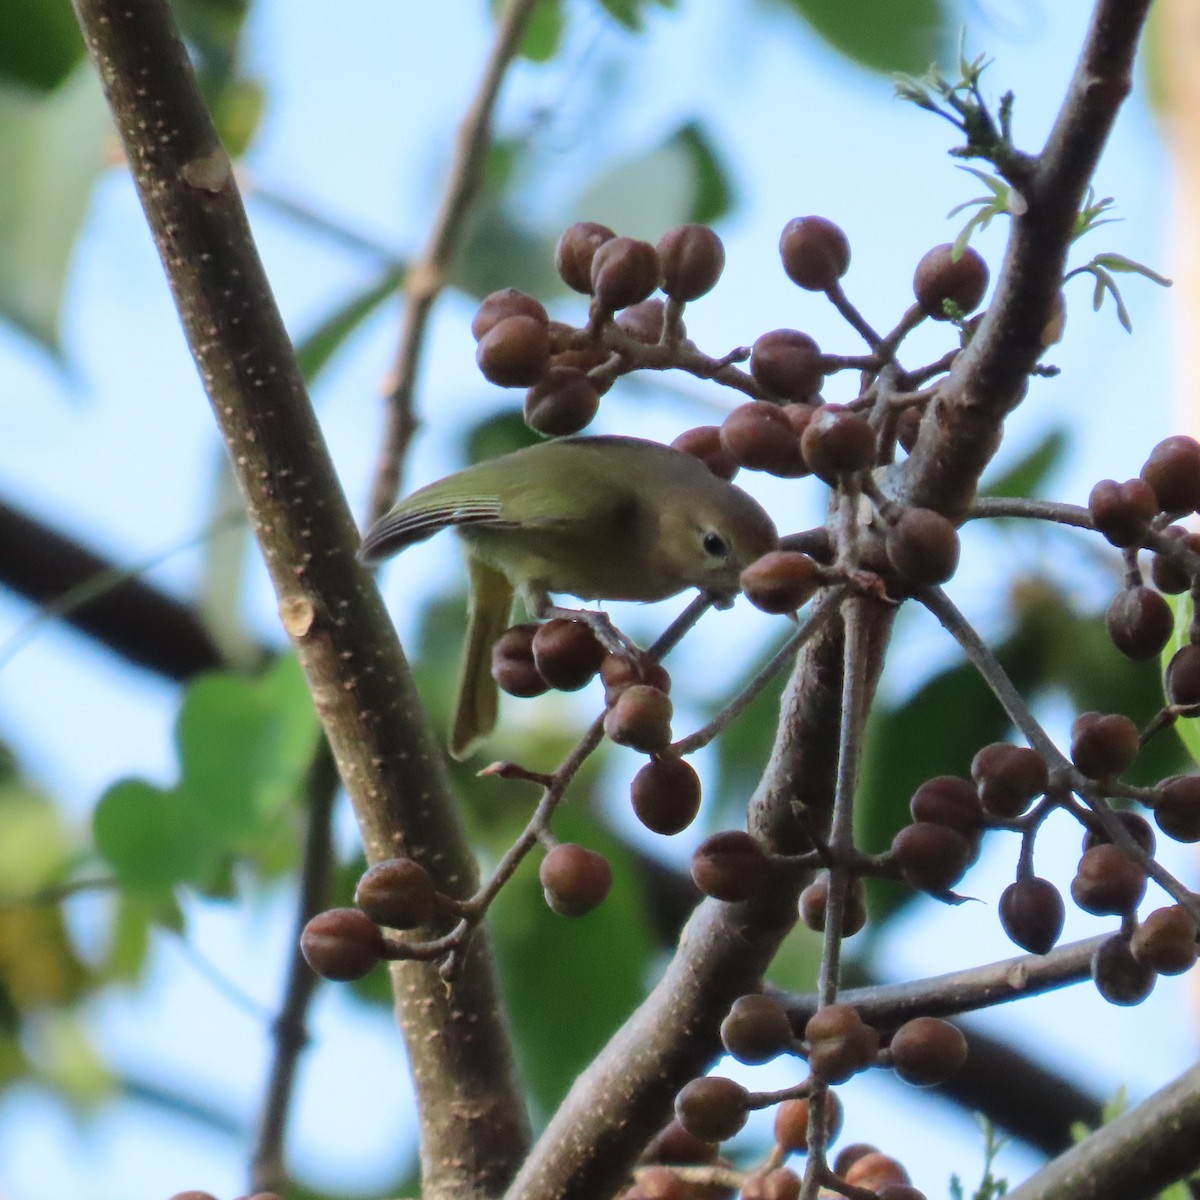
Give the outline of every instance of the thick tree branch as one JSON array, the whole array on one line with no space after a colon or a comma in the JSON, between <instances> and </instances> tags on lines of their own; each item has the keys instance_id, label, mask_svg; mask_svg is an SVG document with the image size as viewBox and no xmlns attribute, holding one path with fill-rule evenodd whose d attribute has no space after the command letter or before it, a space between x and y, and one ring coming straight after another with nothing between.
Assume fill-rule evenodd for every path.
<instances>
[{"instance_id":1,"label":"thick tree branch","mask_svg":"<svg viewBox=\"0 0 1200 1200\"><path fill-rule=\"evenodd\" d=\"M1175 1181L1189 1177L1200 1170L1200 1066L1193 1066L1176 1080L1133 1109L1121 1115L1006 1194L1012 1200L1136 1200L1149 1200Z\"/></svg>"},{"instance_id":2,"label":"thick tree branch","mask_svg":"<svg viewBox=\"0 0 1200 1200\"><path fill-rule=\"evenodd\" d=\"M280 615L301 660L372 861L404 851L423 862L446 892L461 896L474 890L477 872L450 794L444 761L421 709L411 677L376 587L354 561L357 532L336 478L253 243L229 162L203 104L165 0L142 0L134 6L109 0L77 0L77 14L102 79L195 358L218 419L279 599ZM396 963L392 975L420 1105L425 1195L442 1198L493 1195L502 1188L524 1153L528 1129L500 1007L489 944L481 935L449 984L428 963Z\"/></svg>"}]
</instances>

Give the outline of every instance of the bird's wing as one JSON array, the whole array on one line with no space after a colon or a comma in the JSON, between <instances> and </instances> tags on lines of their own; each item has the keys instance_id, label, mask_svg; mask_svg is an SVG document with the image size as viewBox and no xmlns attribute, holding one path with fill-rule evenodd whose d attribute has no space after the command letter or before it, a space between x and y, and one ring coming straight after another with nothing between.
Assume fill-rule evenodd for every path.
<instances>
[{"instance_id":1,"label":"bird's wing","mask_svg":"<svg viewBox=\"0 0 1200 1200\"><path fill-rule=\"evenodd\" d=\"M380 561L446 528L465 525L510 526L513 522L504 519L501 502L494 496L436 493L425 494L423 489L404 500L376 523L364 537L358 553L360 561L370 564Z\"/></svg>"}]
</instances>

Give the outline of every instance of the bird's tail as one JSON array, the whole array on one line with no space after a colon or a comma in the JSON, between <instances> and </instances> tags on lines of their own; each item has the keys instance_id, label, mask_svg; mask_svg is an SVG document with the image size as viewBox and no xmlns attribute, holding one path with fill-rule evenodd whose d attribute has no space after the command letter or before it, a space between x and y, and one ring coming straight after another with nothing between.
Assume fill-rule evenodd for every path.
<instances>
[{"instance_id":1,"label":"bird's tail","mask_svg":"<svg viewBox=\"0 0 1200 1200\"><path fill-rule=\"evenodd\" d=\"M468 554L470 589L467 627L459 688L450 741L450 753L457 760L463 760L495 727L498 709L498 690L491 673L491 650L494 643L509 626L514 596L513 586L505 576Z\"/></svg>"}]
</instances>

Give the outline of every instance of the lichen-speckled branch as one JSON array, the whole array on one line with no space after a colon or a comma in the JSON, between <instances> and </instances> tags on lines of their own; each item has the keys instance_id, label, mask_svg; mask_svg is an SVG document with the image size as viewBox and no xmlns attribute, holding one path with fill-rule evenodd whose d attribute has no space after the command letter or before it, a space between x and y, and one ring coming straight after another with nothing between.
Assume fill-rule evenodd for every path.
<instances>
[{"instance_id":1,"label":"lichen-speckled branch","mask_svg":"<svg viewBox=\"0 0 1200 1200\"><path fill-rule=\"evenodd\" d=\"M230 163L206 112L165 0L141 0L133 5L105 0L77 0L77 14L100 75L198 367L225 439L278 596L280 615L299 656L358 819L371 861L403 851L422 862L448 894L469 895L478 874L452 803L441 753L428 726L386 611L371 579L353 560L358 538L252 241ZM450 985L428 963L399 963L392 968L396 997L420 1102L425 1195L456 1198L498 1194L524 1155L528 1134L486 938L477 937Z\"/></svg>"}]
</instances>

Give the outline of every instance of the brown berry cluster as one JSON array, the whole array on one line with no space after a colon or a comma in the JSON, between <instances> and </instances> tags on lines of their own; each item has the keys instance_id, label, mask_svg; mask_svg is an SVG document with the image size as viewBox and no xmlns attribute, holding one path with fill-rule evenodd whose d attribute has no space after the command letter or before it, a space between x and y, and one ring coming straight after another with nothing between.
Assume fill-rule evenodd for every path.
<instances>
[{"instance_id":1,"label":"brown berry cluster","mask_svg":"<svg viewBox=\"0 0 1200 1200\"><path fill-rule=\"evenodd\" d=\"M1160 441L1152 450L1137 477L1121 482L1105 478L1094 486L1087 504L1093 525L1111 544L1125 550L1129 569L1125 586L1112 600L1106 616L1107 629L1116 648L1133 660L1149 660L1160 654L1172 636L1174 616L1162 593L1177 594L1190 589L1200 573L1200 535L1172 522L1200 509L1200 442L1180 434ZM1178 651L1168 670L1167 688L1172 704L1184 708L1200 703L1200 650L1188 645ZM1136 560L1138 548L1154 543L1151 571L1152 587L1146 586Z\"/></svg>"},{"instance_id":2,"label":"brown berry cluster","mask_svg":"<svg viewBox=\"0 0 1200 1200\"><path fill-rule=\"evenodd\" d=\"M718 281L726 258L720 238L704 225L684 225L668 231L656 245L620 235L595 222L578 222L565 231L556 250L556 267L567 286L592 298L591 317L586 330L551 320L541 302L512 288L486 296L473 322L477 364L486 378L502 387L527 387L524 412L529 427L547 436L564 436L582 431L597 413L600 398L616 377L607 369L614 350L598 335L604 326L615 324L618 341L644 344L679 343L686 334L680 315L685 304L707 293ZM652 297L660 288L668 300Z\"/></svg>"},{"instance_id":3,"label":"brown berry cluster","mask_svg":"<svg viewBox=\"0 0 1200 1200\"><path fill-rule=\"evenodd\" d=\"M305 958L314 971L326 979L346 982L364 977L381 961L389 957L387 941L382 927L405 930L429 926L448 902L440 893L427 869L411 858L397 857L376 862L360 878L355 894L356 908L334 908L318 914L309 920L301 936L301 948Z\"/></svg>"}]
</instances>

